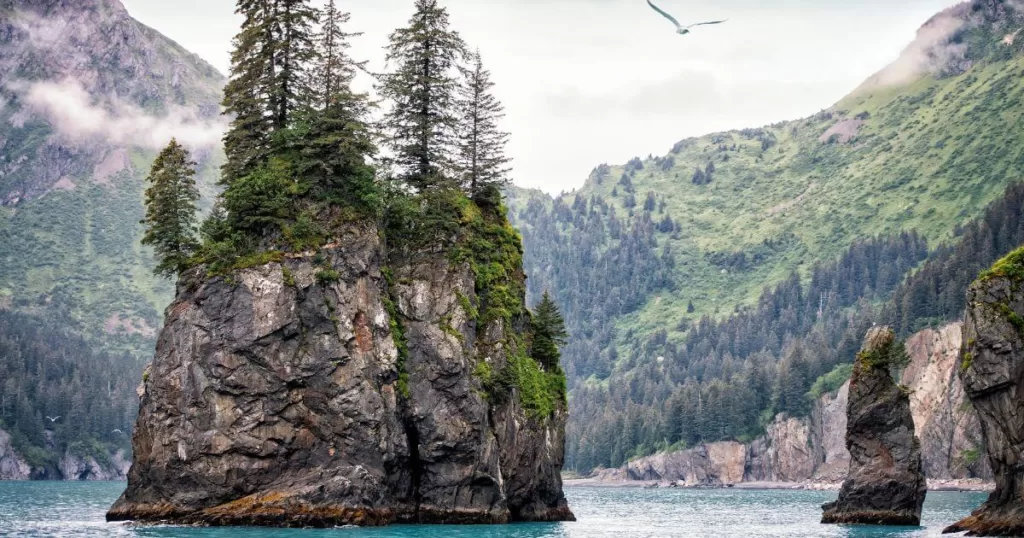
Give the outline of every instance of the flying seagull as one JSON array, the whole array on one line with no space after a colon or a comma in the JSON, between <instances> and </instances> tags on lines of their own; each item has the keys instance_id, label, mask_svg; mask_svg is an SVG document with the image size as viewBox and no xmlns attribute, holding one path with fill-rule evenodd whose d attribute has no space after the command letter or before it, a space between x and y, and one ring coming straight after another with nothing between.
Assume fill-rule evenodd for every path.
<instances>
[{"instance_id":1,"label":"flying seagull","mask_svg":"<svg viewBox=\"0 0 1024 538\"><path fill-rule=\"evenodd\" d=\"M47 418L52 423L56 422L61 416L52 417L48 416L44 417Z\"/></svg>"},{"instance_id":2,"label":"flying seagull","mask_svg":"<svg viewBox=\"0 0 1024 538\"><path fill-rule=\"evenodd\" d=\"M690 29L697 26L719 24L726 22L728 20L722 20L705 22L693 24L686 26L681 25L674 17L661 9L651 2L651 0L647 0L648 5L654 10L670 21L676 26L678 34L685 35L690 33Z\"/></svg>"},{"instance_id":3,"label":"flying seagull","mask_svg":"<svg viewBox=\"0 0 1024 538\"><path fill-rule=\"evenodd\" d=\"M118 429L114 429L113 431L112 429L112 433L123 434L122 430Z\"/></svg>"}]
</instances>

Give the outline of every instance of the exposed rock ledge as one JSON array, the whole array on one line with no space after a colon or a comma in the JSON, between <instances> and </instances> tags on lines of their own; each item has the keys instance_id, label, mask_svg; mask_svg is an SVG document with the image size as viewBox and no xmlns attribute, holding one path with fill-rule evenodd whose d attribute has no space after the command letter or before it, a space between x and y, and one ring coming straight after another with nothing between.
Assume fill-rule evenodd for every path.
<instances>
[{"instance_id":1,"label":"exposed rock ledge","mask_svg":"<svg viewBox=\"0 0 1024 538\"><path fill-rule=\"evenodd\" d=\"M566 410L562 404L551 417L538 418L524 411L517 392L492 403L478 373L482 363L497 373L509 360L503 320L477 325L475 309L481 304L469 266L451 264L443 253L396 264L391 292L383 268L385 258L376 229L349 229L335 246L322 249L319 256L302 256L236 272L232 278L207 278L198 271L185 276L169 309L146 384L133 441L135 457L127 490L107 515L110 520L168 521L214 525L329 526L349 524L380 525L396 522L469 523L570 520L574 518L563 496L561 478ZM398 344L407 344L407 355L400 354Z\"/></svg>"}]
</instances>

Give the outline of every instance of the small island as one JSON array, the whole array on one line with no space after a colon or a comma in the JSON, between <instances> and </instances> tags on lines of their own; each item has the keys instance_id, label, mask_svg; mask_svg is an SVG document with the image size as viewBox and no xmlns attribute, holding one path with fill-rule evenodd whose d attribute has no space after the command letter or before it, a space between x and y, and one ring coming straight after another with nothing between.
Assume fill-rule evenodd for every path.
<instances>
[{"instance_id":1,"label":"small island","mask_svg":"<svg viewBox=\"0 0 1024 538\"><path fill-rule=\"evenodd\" d=\"M149 177L145 243L155 247L159 273L178 280L176 299L168 308L154 359L144 377L127 490L108 513L108 519L192 524L315 527L416 523L492 523L573 520L561 484L567 409L565 375L558 362L566 338L563 317L547 295L532 312L526 308L521 238L508 222L501 198L509 173L503 147L507 136L495 127L502 112L480 58L449 26L447 12L433 0L417 0L409 26L393 32L388 57L395 70L379 77L378 92L391 103L379 133L369 122L370 99L351 88L360 64L347 56L346 15L329 2L322 13L303 0L279 3L239 2L246 23L236 40L232 76L223 101L234 122L225 138L224 189L208 218L197 227L195 170L189 153L174 140L158 158ZM382 138L391 151L385 160L375 145Z\"/></svg>"}]
</instances>

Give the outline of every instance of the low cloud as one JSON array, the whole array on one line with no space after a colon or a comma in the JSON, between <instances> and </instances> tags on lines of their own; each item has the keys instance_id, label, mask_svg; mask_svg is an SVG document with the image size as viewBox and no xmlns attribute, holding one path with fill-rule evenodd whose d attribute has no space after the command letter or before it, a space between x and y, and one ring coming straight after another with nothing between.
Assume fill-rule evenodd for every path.
<instances>
[{"instance_id":1,"label":"low cloud","mask_svg":"<svg viewBox=\"0 0 1024 538\"><path fill-rule=\"evenodd\" d=\"M22 101L35 113L45 117L61 135L73 142L105 142L113 145L132 146L159 149L165 146L172 137L184 145L194 148L208 148L218 146L228 125L221 117L214 120L200 118L194 110L178 107L171 108L166 114L158 116L151 114L132 104L118 101L105 104L96 102L78 81L66 80L61 82L20 83L7 86L22 96Z\"/></svg>"}]
</instances>

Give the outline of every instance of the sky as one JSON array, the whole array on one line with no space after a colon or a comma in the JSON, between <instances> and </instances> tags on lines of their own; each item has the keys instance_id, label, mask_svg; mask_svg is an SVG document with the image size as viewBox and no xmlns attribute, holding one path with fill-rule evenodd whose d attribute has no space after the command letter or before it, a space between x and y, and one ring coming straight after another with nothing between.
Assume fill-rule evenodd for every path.
<instances>
[{"instance_id":1,"label":"sky","mask_svg":"<svg viewBox=\"0 0 1024 538\"><path fill-rule=\"evenodd\" d=\"M691 35L677 36L671 24L649 8L644 0L441 0L450 12L452 25L472 47L479 48L507 111L503 128L511 134L509 146L515 184L556 193L580 187L595 165L623 163L634 156L663 155L680 139L718 131L750 127L806 116L828 107L893 60L914 37L917 29L933 15L957 2L947 0L655 0L658 5L684 23L729 18L724 25L698 27ZM195 52L226 74L228 70L231 39L239 27L232 0L121 0L133 16ZM378 73L384 69L384 50L389 32L408 23L414 0L338 0L339 7L352 13L349 30L364 33L353 41L352 54Z\"/></svg>"}]
</instances>

